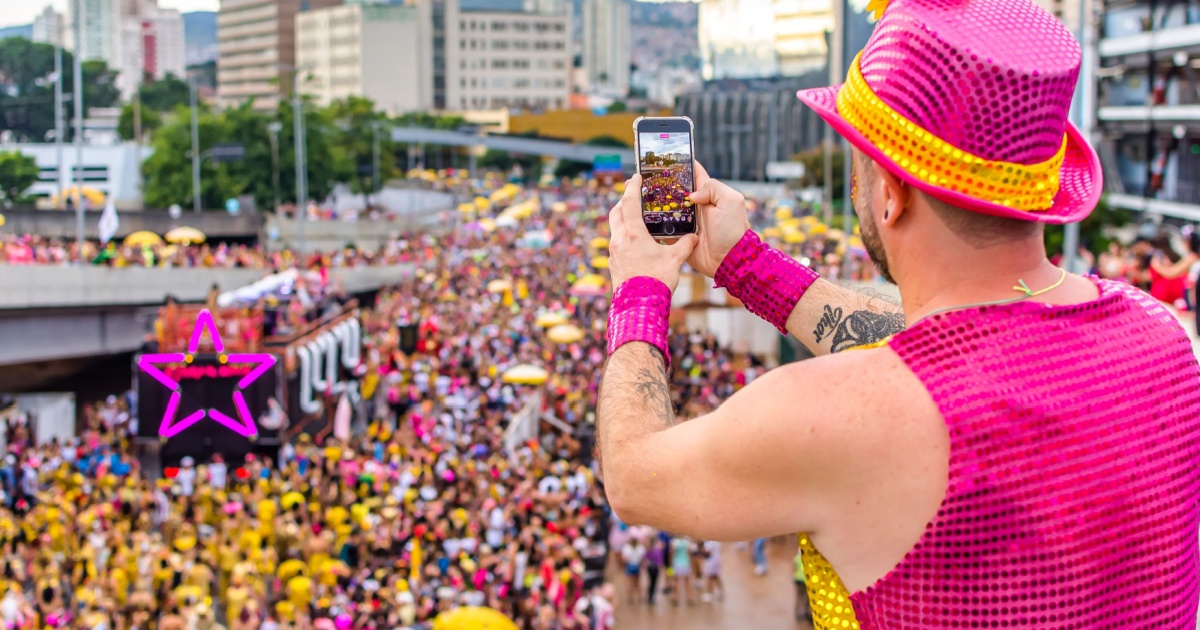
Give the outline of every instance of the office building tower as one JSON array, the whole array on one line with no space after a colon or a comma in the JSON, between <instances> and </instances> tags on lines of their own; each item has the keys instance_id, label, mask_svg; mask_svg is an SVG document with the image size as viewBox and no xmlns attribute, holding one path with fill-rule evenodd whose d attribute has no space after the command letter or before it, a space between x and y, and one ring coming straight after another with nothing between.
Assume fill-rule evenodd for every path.
<instances>
[{"instance_id":1,"label":"office building tower","mask_svg":"<svg viewBox=\"0 0 1200 630\"><path fill-rule=\"evenodd\" d=\"M583 7L583 38L582 61L587 83L586 88L589 93L615 97L624 97L629 93L631 57L631 24L629 0L585 0Z\"/></svg>"},{"instance_id":2,"label":"office building tower","mask_svg":"<svg viewBox=\"0 0 1200 630\"><path fill-rule=\"evenodd\" d=\"M250 101L257 110L274 110L282 97L290 93L296 66L295 51L295 24L297 15L303 11L320 9L342 4L341 0L221 0L217 20L218 51L217 70L217 100L221 106L234 106Z\"/></svg>"},{"instance_id":3,"label":"office building tower","mask_svg":"<svg viewBox=\"0 0 1200 630\"><path fill-rule=\"evenodd\" d=\"M378 107L394 115L433 108L433 80L431 11L432 3L427 2L407 6L383 4L352 4L321 9L299 14L296 24L296 63L306 71L299 87L322 105L352 96L370 98Z\"/></svg>"},{"instance_id":4,"label":"office building tower","mask_svg":"<svg viewBox=\"0 0 1200 630\"><path fill-rule=\"evenodd\" d=\"M524 0L519 11L498 0L455 0L423 0L433 2L434 78L435 107L456 110L485 109L521 109L540 110L561 109L567 106L571 65L569 14L566 4L560 0Z\"/></svg>"},{"instance_id":5,"label":"office building tower","mask_svg":"<svg viewBox=\"0 0 1200 630\"><path fill-rule=\"evenodd\" d=\"M780 73L785 76L796 76L825 67L827 55L826 33L834 31L834 19L831 2L840 0L773 0L772 5L774 20L774 45Z\"/></svg>"},{"instance_id":6,"label":"office building tower","mask_svg":"<svg viewBox=\"0 0 1200 630\"><path fill-rule=\"evenodd\" d=\"M51 6L47 6L34 20L31 26L31 34L30 39L35 42L47 43L60 46L64 44L67 33L67 25L63 14L58 12Z\"/></svg>"}]
</instances>

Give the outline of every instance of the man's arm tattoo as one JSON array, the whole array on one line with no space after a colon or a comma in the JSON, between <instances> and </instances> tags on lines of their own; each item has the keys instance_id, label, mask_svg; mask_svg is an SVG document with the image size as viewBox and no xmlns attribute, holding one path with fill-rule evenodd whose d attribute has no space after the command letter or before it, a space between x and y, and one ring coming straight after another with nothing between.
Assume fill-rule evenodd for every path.
<instances>
[{"instance_id":1,"label":"man's arm tattoo","mask_svg":"<svg viewBox=\"0 0 1200 630\"><path fill-rule=\"evenodd\" d=\"M829 304L825 305L823 314L814 331L814 337L819 344L843 319L843 311L841 307L834 307Z\"/></svg>"},{"instance_id":2,"label":"man's arm tattoo","mask_svg":"<svg viewBox=\"0 0 1200 630\"><path fill-rule=\"evenodd\" d=\"M832 342L831 352L836 353L859 346L875 343L883 340L903 330L906 325L904 314L899 312L876 312L864 310L853 312L840 321L835 329Z\"/></svg>"},{"instance_id":3,"label":"man's arm tattoo","mask_svg":"<svg viewBox=\"0 0 1200 630\"><path fill-rule=\"evenodd\" d=\"M662 428L667 428L675 424L675 412L664 369L654 370L644 367L639 370L635 384L636 390L648 407L648 411L653 412L662 425Z\"/></svg>"}]
</instances>

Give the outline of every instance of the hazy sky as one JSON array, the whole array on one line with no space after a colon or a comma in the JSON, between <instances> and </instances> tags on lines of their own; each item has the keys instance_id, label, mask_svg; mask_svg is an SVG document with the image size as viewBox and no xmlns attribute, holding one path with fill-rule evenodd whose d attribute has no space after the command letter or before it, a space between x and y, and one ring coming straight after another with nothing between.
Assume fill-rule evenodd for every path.
<instances>
[{"instance_id":1,"label":"hazy sky","mask_svg":"<svg viewBox=\"0 0 1200 630\"><path fill-rule=\"evenodd\" d=\"M659 136L668 134L653 133L640 133L640 149L643 154L651 151L658 155L670 153L690 153L690 144L687 133L671 133L669 138L664 139Z\"/></svg>"},{"instance_id":2,"label":"hazy sky","mask_svg":"<svg viewBox=\"0 0 1200 630\"><path fill-rule=\"evenodd\" d=\"M52 5L58 10L65 12L68 7L70 0L52 0L48 2L44 0L0 0L0 27L25 24L31 23L37 14L42 12L47 4ZM216 11L218 7L218 0L157 0L160 7L177 9L182 12L201 11Z\"/></svg>"}]
</instances>

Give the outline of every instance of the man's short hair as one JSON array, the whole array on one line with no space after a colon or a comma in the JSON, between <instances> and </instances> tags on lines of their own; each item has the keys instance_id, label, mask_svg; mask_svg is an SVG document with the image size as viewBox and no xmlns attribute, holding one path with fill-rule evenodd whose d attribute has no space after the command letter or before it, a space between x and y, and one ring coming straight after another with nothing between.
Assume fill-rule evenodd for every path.
<instances>
[{"instance_id":1,"label":"man's short hair","mask_svg":"<svg viewBox=\"0 0 1200 630\"><path fill-rule=\"evenodd\" d=\"M971 246L979 249L1027 239L1041 235L1043 231L1043 223L996 216L959 208L919 190L935 213L947 227Z\"/></svg>"},{"instance_id":2,"label":"man's short hair","mask_svg":"<svg viewBox=\"0 0 1200 630\"><path fill-rule=\"evenodd\" d=\"M1043 226L1040 222L1021 220L985 214L957 207L913 186L911 190L924 198L944 225L970 245L979 249L1027 239L1042 234ZM873 182L875 177L875 168L864 168L866 184ZM867 164L874 166L874 161L864 155L859 154Z\"/></svg>"}]
</instances>

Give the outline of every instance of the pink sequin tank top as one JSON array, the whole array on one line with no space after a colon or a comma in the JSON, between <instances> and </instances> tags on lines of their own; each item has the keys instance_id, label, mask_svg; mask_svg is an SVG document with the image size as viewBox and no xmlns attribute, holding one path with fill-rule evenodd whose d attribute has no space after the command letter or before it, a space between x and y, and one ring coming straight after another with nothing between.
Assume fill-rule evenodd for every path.
<instances>
[{"instance_id":1,"label":"pink sequin tank top","mask_svg":"<svg viewBox=\"0 0 1200 630\"><path fill-rule=\"evenodd\" d=\"M1030 303L970 309L932 317L897 335L889 344L925 385L944 416L951 442L948 491L940 509L919 542L893 571L871 588L850 597L861 628L1111 628L1196 629L1200 587L1200 510L1200 371L1188 337L1166 309L1143 292L1123 284L1099 280L1100 298L1074 307Z\"/></svg>"}]
</instances>

